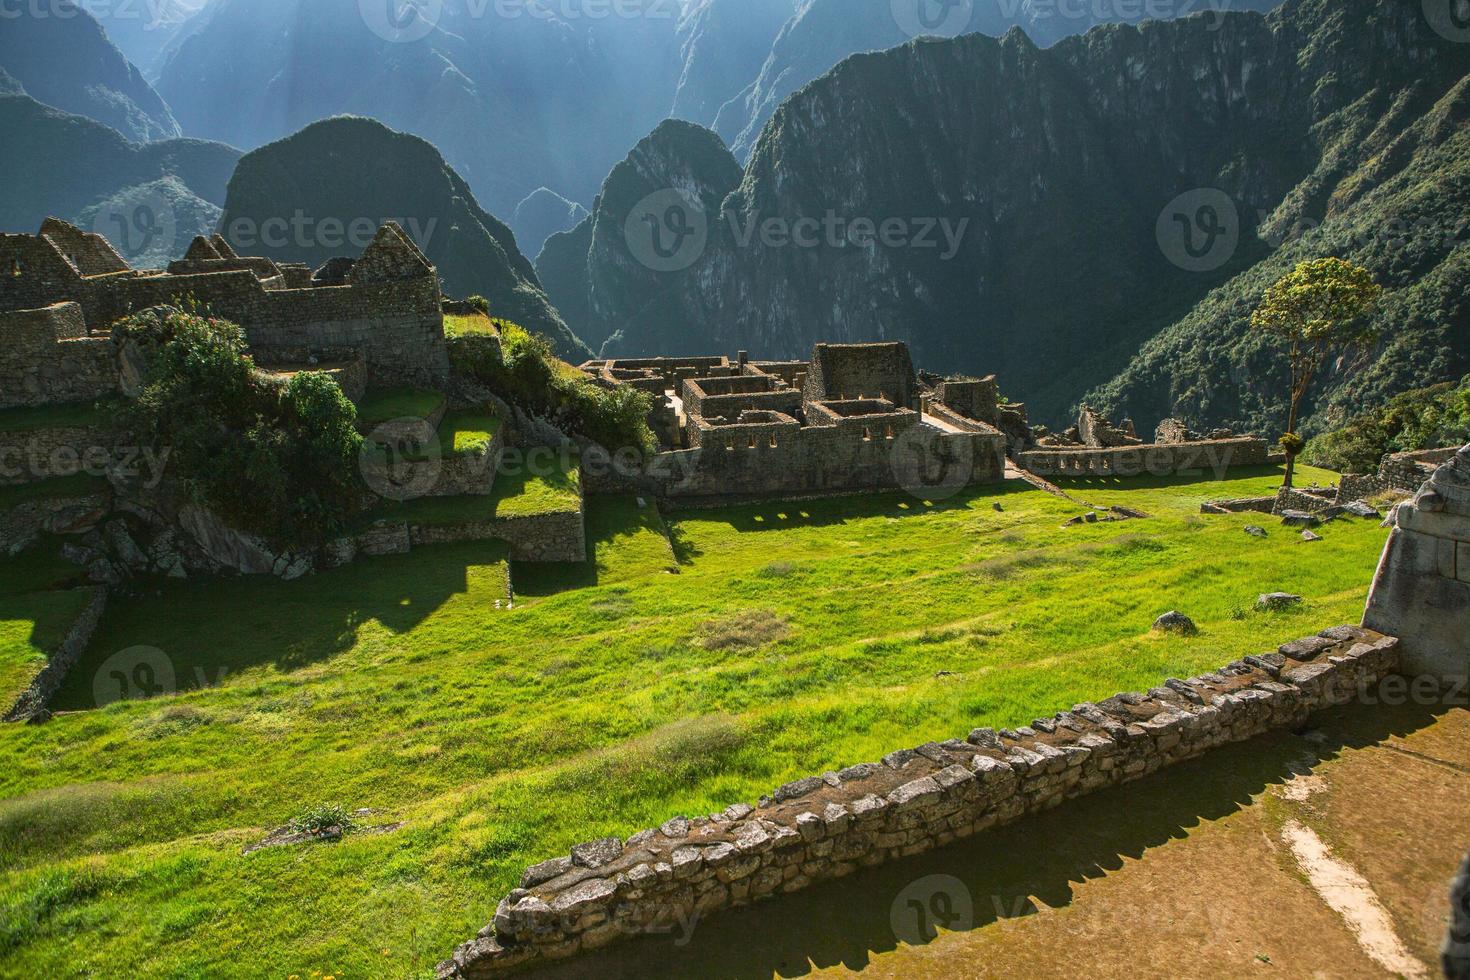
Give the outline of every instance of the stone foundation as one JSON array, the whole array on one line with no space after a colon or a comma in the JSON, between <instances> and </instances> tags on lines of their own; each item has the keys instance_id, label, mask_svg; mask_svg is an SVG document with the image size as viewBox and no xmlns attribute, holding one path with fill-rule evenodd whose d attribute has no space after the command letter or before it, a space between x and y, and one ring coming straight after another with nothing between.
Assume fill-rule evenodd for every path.
<instances>
[{"instance_id":1,"label":"stone foundation","mask_svg":"<svg viewBox=\"0 0 1470 980\"><path fill-rule=\"evenodd\" d=\"M413 546L488 540L500 540L510 545L512 560L538 562L565 562L580 563L587 558L584 515L580 512L565 512L499 519L487 522L445 527L417 525L409 529Z\"/></svg>"},{"instance_id":2,"label":"stone foundation","mask_svg":"<svg viewBox=\"0 0 1470 980\"><path fill-rule=\"evenodd\" d=\"M439 980L478 980L590 951L697 914L704 916L932 849L1200 755L1214 747L1303 724L1313 711L1350 700L1398 667L1398 640L1359 627L1340 627L1187 681L1171 680L1145 694L1123 694L1009 731L976 730L966 738L894 752L882 760L787 783L753 807L741 804L692 820L679 817L623 841L615 838L592 842L526 870L519 887L500 903L492 923L438 968Z\"/></svg>"},{"instance_id":3,"label":"stone foundation","mask_svg":"<svg viewBox=\"0 0 1470 980\"><path fill-rule=\"evenodd\" d=\"M1388 542L1375 577L1364 618L1366 627L1393 631L1402 638L1405 669L1409 674L1461 680L1470 675L1470 445L1436 471L1412 502L1398 506L1397 525Z\"/></svg>"},{"instance_id":4,"label":"stone foundation","mask_svg":"<svg viewBox=\"0 0 1470 980\"><path fill-rule=\"evenodd\" d=\"M1118 477L1196 475L1212 475L1222 479L1233 468L1263 466L1269 463L1269 450L1264 440L1248 437L1180 444L1141 445L1115 448L1053 447L1019 453L1016 458L1019 465L1033 473L1047 478L1107 476Z\"/></svg>"}]
</instances>

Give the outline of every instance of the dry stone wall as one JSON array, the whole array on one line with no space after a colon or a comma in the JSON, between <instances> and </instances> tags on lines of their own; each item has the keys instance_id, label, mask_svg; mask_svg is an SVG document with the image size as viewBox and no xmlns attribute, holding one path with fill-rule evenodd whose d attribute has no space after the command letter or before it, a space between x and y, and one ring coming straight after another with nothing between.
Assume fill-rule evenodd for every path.
<instances>
[{"instance_id":1,"label":"dry stone wall","mask_svg":"<svg viewBox=\"0 0 1470 980\"><path fill-rule=\"evenodd\" d=\"M31 721L47 717L46 706L89 644L107 606L108 590L103 587L90 588L90 600L56 649L50 652L46 665L28 688L4 716L4 721L9 723Z\"/></svg>"},{"instance_id":2,"label":"dry stone wall","mask_svg":"<svg viewBox=\"0 0 1470 980\"><path fill-rule=\"evenodd\" d=\"M491 521L444 527L414 524L409 531L413 546L485 540L499 540L508 543L512 560L538 562L583 562L587 555L583 514L577 511L495 519Z\"/></svg>"},{"instance_id":3,"label":"dry stone wall","mask_svg":"<svg viewBox=\"0 0 1470 980\"><path fill-rule=\"evenodd\" d=\"M0 313L0 409L95 400L118 390L118 382L114 348L109 339L89 337L82 307L71 301L38 308Z\"/></svg>"},{"instance_id":4,"label":"dry stone wall","mask_svg":"<svg viewBox=\"0 0 1470 980\"><path fill-rule=\"evenodd\" d=\"M86 472L96 476L103 476L118 456L114 447L119 438L113 431L100 426L61 426L0 433L0 486L22 485Z\"/></svg>"},{"instance_id":5,"label":"dry stone wall","mask_svg":"<svg viewBox=\"0 0 1470 980\"><path fill-rule=\"evenodd\" d=\"M1162 444L1107 448L1064 447L1042 448L1019 453L1016 461L1028 471L1046 477L1127 476L1162 476L1197 474L1223 474L1232 468L1262 466L1269 463L1269 449L1263 440L1247 437L1182 444Z\"/></svg>"},{"instance_id":6,"label":"dry stone wall","mask_svg":"<svg viewBox=\"0 0 1470 980\"><path fill-rule=\"evenodd\" d=\"M754 901L919 853L1062 804L1069 799L1137 779L1220 746L1301 724L1316 710L1348 701L1398 667L1397 639L1346 625L1186 681L1171 680L1145 694L1121 694L1096 704L1084 704L1016 731L975 730L968 737L891 753L882 760L787 783L753 806L738 803L717 814L693 819L677 818L625 840L610 838L577 846L570 854L527 869L519 886L500 903L492 923L438 968L439 980L483 980L536 964L590 952L610 943Z\"/></svg>"}]
</instances>

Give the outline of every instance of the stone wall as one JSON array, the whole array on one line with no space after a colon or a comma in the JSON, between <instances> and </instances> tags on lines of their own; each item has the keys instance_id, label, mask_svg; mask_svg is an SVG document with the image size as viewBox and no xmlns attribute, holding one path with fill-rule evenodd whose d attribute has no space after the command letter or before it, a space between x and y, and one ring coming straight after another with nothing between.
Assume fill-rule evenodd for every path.
<instances>
[{"instance_id":1,"label":"stone wall","mask_svg":"<svg viewBox=\"0 0 1470 980\"><path fill-rule=\"evenodd\" d=\"M409 529L413 546L488 540L500 540L510 545L511 560L539 562L583 562L587 556L584 515L579 511L496 519L492 521L445 527L414 525Z\"/></svg>"},{"instance_id":2,"label":"stone wall","mask_svg":"<svg viewBox=\"0 0 1470 980\"><path fill-rule=\"evenodd\" d=\"M442 296L434 269L396 224L385 224L341 285L304 288L310 280L264 260L196 257L196 261L178 264L178 270L206 270L177 275L123 271L87 276L61 252L54 236L0 236L0 269L12 269L0 311L28 310L66 301L79 304L86 328L101 332L129 313L191 297L218 316L242 325L252 347L295 349L360 348L365 355L372 386L439 386L448 379L448 358L443 333Z\"/></svg>"},{"instance_id":3,"label":"stone wall","mask_svg":"<svg viewBox=\"0 0 1470 980\"><path fill-rule=\"evenodd\" d=\"M114 347L109 339L89 337L82 307L75 302L62 302L36 309L24 309L0 313L0 409L70 402L92 401L119 390Z\"/></svg>"},{"instance_id":4,"label":"stone wall","mask_svg":"<svg viewBox=\"0 0 1470 980\"><path fill-rule=\"evenodd\" d=\"M785 415L766 421L699 427L697 449L656 454L639 476L599 479L594 488L611 493L632 489L664 499L710 498L727 499L758 499L906 488L916 491L1000 482L1004 473L1005 437L995 430L949 433L923 423L919 413L903 410L844 417L819 413L820 406L809 405L806 427Z\"/></svg>"},{"instance_id":5,"label":"stone wall","mask_svg":"<svg viewBox=\"0 0 1470 980\"><path fill-rule=\"evenodd\" d=\"M1388 542L1376 574L1364 618L1365 625L1376 630L1392 630L1402 638L1405 669L1409 673L1460 681L1470 675L1470 445L1440 467L1412 501L1398 506L1396 526Z\"/></svg>"},{"instance_id":6,"label":"stone wall","mask_svg":"<svg viewBox=\"0 0 1470 980\"><path fill-rule=\"evenodd\" d=\"M899 407L917 411L920 407L918 380L906 344L896 343L816 344L806 379L806 400L810 402L872 398L882 398Z\"/></svg>"},{"instance_id":7,"label":"stone wall","mask_svg":"<svg viewBox=\"0 0 1470 980\"><path fill-rule=\"evenodd\" d=\"M93 587L89 601L56 649L50 652L47 662L29 687L3 717L9 723L38 720L47 717L46 706L87 647L107 606L108 590L103 587Z\"/></svg>"},{"instance_id":8,"label":"stone wall","mask_svg":"<svg viewBox=\"0 0 1470 980\"><path fill-rule=\"evenodd\" d=\"M4 432L0 430L0 486L22 485L85 472L95 476L103 476L117 457L115 445L119 437L107 428L99 426L67 426Z\"/></svg>"},{"instance_id":9,"label":"stone wall","mask_svg":"<svg viewBox=\"0 0 1470 980\"><path fill-rule=\"evenodd\" d=\"M1187 681L1171 680L1145 694L1121 694L1096 704L1085 704L1015 731L975 730L968 737L895 752L879 761L786 783L754 807L738 803L719 813L690 820L679 817L627 839L610 838L573 847L572 854L531 867L497 909L492 923L438 968L440 980L478 980L581 953L666 926L676 916L707 915L938 847L1105 788L1138 779L1222 745L1301 725L1313 711L1350 700L1397 668L1398 641L1357 627L1340 627Z\"/></svg>"},{"instance_id":10,"label":"stone wall","mask_svg":"<svg viewBox=\"0 0 1470 980\"><path fill-rule=\"evenodd\" d=\"M1016 458L1019 465L1031 472L1045 477L1127 476L1164 476L1198 474L1222 476L1232 468L1262 466L1269 462L1269 449L1264 441L1248 437L1172 445L1148 445L1101 449L1074 447L1042 448L1019 453Z\"/></svg>"}]
</instances>

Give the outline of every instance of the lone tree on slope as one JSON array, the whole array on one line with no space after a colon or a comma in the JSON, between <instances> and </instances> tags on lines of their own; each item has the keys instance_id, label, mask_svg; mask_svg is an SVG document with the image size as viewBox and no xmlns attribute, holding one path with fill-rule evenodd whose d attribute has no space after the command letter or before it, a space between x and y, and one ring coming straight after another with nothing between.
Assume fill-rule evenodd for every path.
<instances>
[{"instance_id":1,"label":"lone tree on slope","mask_svg":"<svg viewBox=\"0 0 1470 980\"><path fill-rule=\"evenodd\" d=\"M1252 317L1252 327L1273 336L1286 346L1291 375L1290 408L1287 430L1280 443L1287 453L1286 488L1292 488L1296 459L1305 444L1296 431L1303 399L1318 373L1336 351L1363 350L1377 340L1376 329L1363 317L1383 292L1367 270L1335 257L1303 262L1269 288Z\"/></svg>"}]
</instances>

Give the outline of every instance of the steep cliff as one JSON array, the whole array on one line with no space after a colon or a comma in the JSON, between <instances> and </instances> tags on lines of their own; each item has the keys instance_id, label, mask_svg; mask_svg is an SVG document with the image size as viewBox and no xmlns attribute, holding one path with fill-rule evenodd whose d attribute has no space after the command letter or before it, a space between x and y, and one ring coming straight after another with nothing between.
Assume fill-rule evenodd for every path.
<instances>
[{"instance_id":1,"label":"steep cliff","mask_svg":"<svg viewBox=\"0 0 1470 980\"><path fill-rule=\"evenodd\" d=\"M0 231L34 233L47 216L61 217L108 236L134 266L155 266L167 259L180 257L194 235L211 231L240 151L221 144L195 140L169 140L138 145L101 123L46 106L25 95L0 95L0 170L9 175L0 184Z\"/></svg>"},{"instance_id":2,"label":"steep cliff","mask_svg":"<svg viewBox=\"0 0 1470 980\"><path fill-rule=\"evenodd\" d=\"M1061 419L1089 387L1145 424L1177 411L1195 420L1265 427L1279 415L1281 385L1270 363L1247 362L1228 336L1249 316L1247 282L1258 288L1299 254L1321 254L1336 227L1366 240L1354 254L1396 288L1385 308L1404 304L1393 346L1353 380L1386 392L1409 373L1420 383L1464 375L1467 332L1456 328L1465 257L1455 235L1426 235L1410 243L1366 232L1402 206L1445 219L1468 213L1459 201L1466 179L1458 85L1470 67L1470 48L1433 30L1416 5L1292 0L1270 15L1227 13L1133 26L1105 26L1042 50L1021 33L916 41L887 52L853 57L784 102L762 134L738 187L710 217L707 243L688 269L652 273L658 288L624 294L653 302L589 305L592 319L617 311L615 351L641 354L664 346L798 355L816 340L906 339L920 364L1003 375L1012 397L1026 398L1041 419ZM616 251L593 243L587 284L629 278ZM1302 236L1290 231L1314 216L1325 223ZM1346 380L1338 376L1324 389L1329 403Z\"/></svg>"},{"instance_id":3,"label":"steep cliff","mask_svg":"<svg viewBox=\"0 0 1470 980\"><path fill-rule=\"evenodd\" d=\"M668 120L642 141L609 175L589 217L571 232L551 238L538 261L538 270L554 303L594 349L607 344L619 350L635 347L685 353L699 349L701 332L676 319L663 320L658 312L665 303L677 303L679 281L653 249L653 236L669 230L656 227L669 215L711 226L724 199L741 179L740 166L714 133L690 123ZM674 230L667 239L675 251L694 240L673 238ZM683 258L675 253L668 258L677 266ZM620 336L626 330L636 331L636 339Z\"/></svg>"},{"instance_id":4,"label":"steep cliff","mask_svg":"<svg viewBox=\"0 0 1470 980\"><path fill-rule=\"evenodd\" d=\"M178 124L161 98L109 38L100 23L82 6L63 0L54 5L32 4L0 17L0 66L39 102L98 121L136 142L175 138L182 134Z\"/></svg>"}]
</instances>

